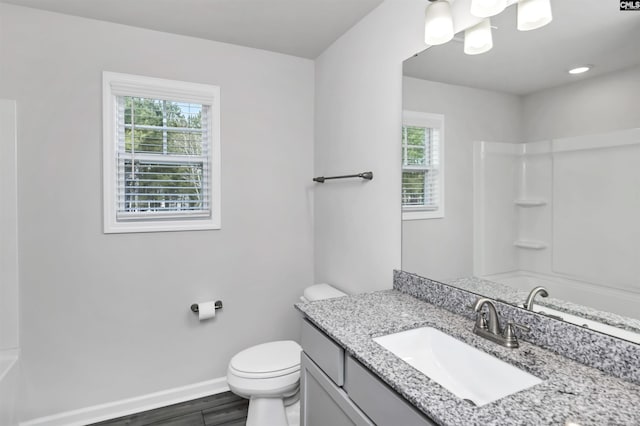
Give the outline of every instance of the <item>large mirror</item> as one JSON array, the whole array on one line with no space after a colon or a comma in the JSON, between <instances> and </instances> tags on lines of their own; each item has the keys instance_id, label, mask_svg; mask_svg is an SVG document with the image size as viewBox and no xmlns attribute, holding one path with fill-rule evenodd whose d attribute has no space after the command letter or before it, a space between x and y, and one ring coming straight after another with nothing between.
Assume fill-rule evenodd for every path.
<instances>
[{"instance_id":1,"label":"large mirror","mask_svg":"<svg viewBox=\"0 0 640 426\"><path fill-rule=\"evenodd\" d=\"M494 49L480 55L464 55L462 33L445 45L433 46L405 61L403 84L403 190L402 269L487 296L522 306L533 288L543 286L534 299L533 310L640 343L640 12L619 11L617 2L597 0L552 0L553 22L540 29L522 32L516 29L516 4L491 19ZM567 71L581 65L592 68L586 73L570 75Z\"/></svg>"}]
</instances>

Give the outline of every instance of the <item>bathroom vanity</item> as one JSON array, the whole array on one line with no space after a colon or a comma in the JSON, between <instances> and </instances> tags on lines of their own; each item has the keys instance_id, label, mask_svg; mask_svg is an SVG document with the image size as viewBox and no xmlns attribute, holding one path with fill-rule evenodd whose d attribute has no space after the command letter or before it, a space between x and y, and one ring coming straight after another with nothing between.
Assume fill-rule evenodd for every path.
<instances>
[{"instance_id":1,"label":"bathroom vanity","mask_svg":"<svg viewBox=\"0 0 640 426\"><path fill-rule=\"evenodd\" d=\"M624 380L524 341L515 349L504 348L472 333L473 321L398 290L389 290L295 305L304 314L302 338L303 349L301 375L302 425L459 425L549 425L553 424L604 425L620 425L637 424L640 414L640 387L637 380ZM376 337L425 326L433 327L462 342L510 364L541 379L539 384L479 406L461 399L374 341ZM640 365L617 366L634 371L640 369ZM483 364L472 367L482 370Z\"/></svg>"},{"instance_id":2,"label":"bathroom vanity","mask_svg":"<svg viewBox=\"0 0 640 426\"><path fill-rule=\"evenodd\" d=\"M359 362L346 352L344 348L338 344L306 319L302 327L302 343L303 351L301 365L301 424L308 426L323 426L329 424L333 426L391 424L410 426L427 426L436 424L409 403Z\"/></svg>"}]
</instances>

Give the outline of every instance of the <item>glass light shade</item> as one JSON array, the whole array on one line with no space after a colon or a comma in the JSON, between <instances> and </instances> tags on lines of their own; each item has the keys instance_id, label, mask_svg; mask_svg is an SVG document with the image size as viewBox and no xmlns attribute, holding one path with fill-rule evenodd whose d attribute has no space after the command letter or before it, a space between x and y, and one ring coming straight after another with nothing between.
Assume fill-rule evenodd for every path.
<instances>
[{"instance_id":1,"label":"glass light shade","mask_svg":"<svg viewBox=\"0 0 640 426\"><path fill-rule=\"evenodd\" d=\"M517 7L517 26L518 30L523 31L533 30L541 27L552 21L552 14L550 0L520 0Z\"/></svg>"},{"instance_id":2,"label":"glass light shade","mask_svg":"<svg viewBox=\"0 0 640 426\"><path fill-rule=\"evenodd\" d=\"M477 17L483 18L490 17L496 15L500 13L506 8L507 4L507 0L471 0L470 13Z\"/></svg>"},{"instance_id":3,"label":"glass light shade","mask_svg":"<svg viewBox=\"0 0 640 426\"><path fill-rule=\"evenodd\" d=\"M453 39L454 33L453 21L449 2L445 0L438 0L431 3L427 8L425 14L425 42L429 45L438 45L443 44Z\"/></svg>"},{"instance_id":4,"label":"glass light shade","mask_svg":"<svg viewBox=\"0 0 640 426\"><path fill-rule=\"evenodd\" d=\"M491 27L489 19L486 19L474 26L465 30L464 47L464 54L473 55L484 53L488 51L493 47Z\"/></svg>"}]
</instances>

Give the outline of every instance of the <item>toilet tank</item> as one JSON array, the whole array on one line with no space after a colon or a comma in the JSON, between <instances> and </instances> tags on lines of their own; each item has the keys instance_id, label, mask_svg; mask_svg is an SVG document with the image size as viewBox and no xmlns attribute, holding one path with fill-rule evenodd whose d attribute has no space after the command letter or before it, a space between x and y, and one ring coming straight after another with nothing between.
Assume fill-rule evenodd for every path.
<instances>
[{"instance_id":1,"label":"toilet tank","mask_svg":"<svg viewBox=\"0 0 640 426\"><path fill-rule=\"evenodd\" d=\"M313 285L308 287L304 289L303 295L300 299L304 302L333 298L339 297L346 296L346 294L328 284L324 283Z\"/></svg>"}]
</instances>

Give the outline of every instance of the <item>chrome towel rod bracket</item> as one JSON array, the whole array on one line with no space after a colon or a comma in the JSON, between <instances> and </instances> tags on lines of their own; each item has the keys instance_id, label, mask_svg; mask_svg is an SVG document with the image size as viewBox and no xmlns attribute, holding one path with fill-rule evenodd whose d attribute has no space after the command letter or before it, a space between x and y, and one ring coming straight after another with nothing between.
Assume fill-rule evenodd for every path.
<instances>
[{"instance_id":1,"label":"chrome towel rod bracket","mask_svg":"<svg viewBox=\"0 0 640 426\"><path fill-rule=\"evenodd\" d=\"M373 178L373 172L369 171L365 172L364 172L357 174L337 176L326 177L322 176L313 178L313 182L323 183L327 180L337 179L354 178L361 178L367 180L372 180Z\"/></svg>"}]
</instances>

